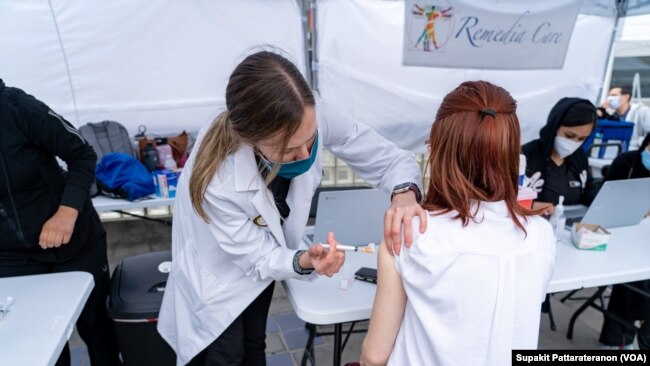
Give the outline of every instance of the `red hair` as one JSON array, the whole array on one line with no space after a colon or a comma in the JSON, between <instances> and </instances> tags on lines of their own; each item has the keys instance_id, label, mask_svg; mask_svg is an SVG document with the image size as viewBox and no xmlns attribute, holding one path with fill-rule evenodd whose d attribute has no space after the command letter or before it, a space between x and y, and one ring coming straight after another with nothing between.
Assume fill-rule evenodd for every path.
<instances>
[{"instance_id":1,"label":"red hair","mask_svg":"<svg viewBox=\"0 0 650 366\"><path fill-rule=\"evenodd\" d=\"M505 201L513 223L526 232L520 218L538 213L520 206L517 201L518 185L520 141L520 128L516 112L516 102L505 89L484 81L472 81L463 83L444 98L431 129L429 140L430 150L428 168L431 174L423 208L443 214L453 211L458 211L457 217L466 226L470 219L476 221L475 217L478 207L472 213L472 207L475 201Z\"/></svg>"}]
</instances>

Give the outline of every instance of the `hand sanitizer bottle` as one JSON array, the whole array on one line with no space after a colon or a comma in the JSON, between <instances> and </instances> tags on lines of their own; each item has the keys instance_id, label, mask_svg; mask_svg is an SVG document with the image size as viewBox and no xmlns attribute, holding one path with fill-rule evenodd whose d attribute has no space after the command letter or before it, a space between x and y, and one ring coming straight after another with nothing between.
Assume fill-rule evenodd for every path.
<instances>
[{"instance_id":1,"label":"hand sanitizer bottle","mask_svg":"<svg viewBox=\"0 0 650 366\"><path fill-rule=\"evenodd\" d=\"M555 231L556 236L558 239L564 230L564 227L566 223L566 218L564 215L564 208L563 204L564 200L564 196L560 195L554 212L550 219L551 224L552 224Z\"/></svg>"}]
</instances>

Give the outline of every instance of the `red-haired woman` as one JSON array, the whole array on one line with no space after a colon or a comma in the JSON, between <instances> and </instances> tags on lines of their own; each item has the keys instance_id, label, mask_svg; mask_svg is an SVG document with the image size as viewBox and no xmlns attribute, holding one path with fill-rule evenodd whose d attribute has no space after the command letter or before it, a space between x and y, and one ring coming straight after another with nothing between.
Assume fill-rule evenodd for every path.
<instances>
[{"instance_id":1,"label":"red-haired woman","mask_svg":"<svg viewBox=\"0 0 650 366\"><path fill-rule=\"evenodd\" d=\"M430 133L430 152L428 167L432 172L424 205L428 212L427 230L422 234L414 231L414 244L397 256L392 256L387 245L380 246L378 261L378 286L368 334L364 342L361 361L365 365L385 364L394 365L510 365L512 349L533 349L537 347L540 317L539 310L552 274L555 256L555 237L547 221L517 204L517 184L520 138L520 129L516 113L516 103L506 90L484 81L464 82L444 98Z\"/></svg>"}]
</instances>

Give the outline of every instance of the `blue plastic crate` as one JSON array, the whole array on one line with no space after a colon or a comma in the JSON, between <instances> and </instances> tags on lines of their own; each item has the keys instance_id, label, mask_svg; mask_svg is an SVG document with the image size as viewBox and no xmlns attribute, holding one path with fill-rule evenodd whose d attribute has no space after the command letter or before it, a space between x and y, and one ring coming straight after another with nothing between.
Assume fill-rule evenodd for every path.
<instances>
[{"instance_id":1,"label":"blue plastic crate","mask_svg":"<svg viewBox=\"0 0 650 366\"><path fill-rule=\"evenodd\" d=\"M628 148L633 131L634 123L621 121L612 121L603 119L599 119L595 129L582 146L586 153L589 155L596 133L602 133L602 143L606 143L616 141L620 141L621 145L621 152L626 152ZM600 147L598 154L598 158L603 158L605 151L605 147Z\"/></svg>"}]
</instances>

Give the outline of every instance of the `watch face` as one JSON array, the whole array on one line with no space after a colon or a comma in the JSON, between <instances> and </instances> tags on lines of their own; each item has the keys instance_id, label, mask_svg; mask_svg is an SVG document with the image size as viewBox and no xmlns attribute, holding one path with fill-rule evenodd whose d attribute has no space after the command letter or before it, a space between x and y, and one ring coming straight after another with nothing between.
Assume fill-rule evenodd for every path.
<instances>
[{"instance_id":1,"label":"watch face","mask_svg":"<svg viewBox=\"0 0 650 366\"><path fill-rule=\"evenodd\" d=\"M393 192L396 193L401 193L406 191L410 188L411 184L412 183L404 183L396 186L394 188Z\"/></svg>"}]
</instances>

